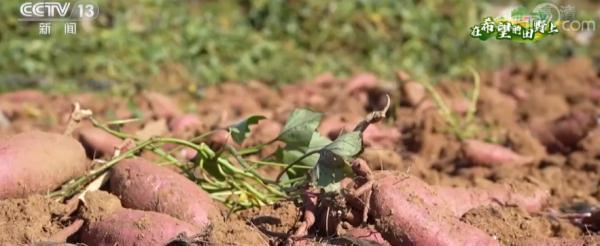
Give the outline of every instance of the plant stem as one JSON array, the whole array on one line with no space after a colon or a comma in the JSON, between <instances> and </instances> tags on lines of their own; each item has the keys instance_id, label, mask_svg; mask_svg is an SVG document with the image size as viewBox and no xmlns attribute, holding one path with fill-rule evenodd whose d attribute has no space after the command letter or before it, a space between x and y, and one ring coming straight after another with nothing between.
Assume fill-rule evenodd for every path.
<instances>
[{"instance_id":1,"label":"plant stem","mask_svg":"<svg viewBox=\"0 0 600 246\"><path fill-rule=\"evenodd\" d=\"M120 161L130 157L136 152L140 150L153 142L150 140L146 140L133 148L125 152L120 155L113 158L101 166L91 171L86 175L72 180L63 186L60 190L50 193L48 196L52 198L58 198L63 199L71 196L77 193L78 190L88 182L105 172Z\"/></svg>"},{"instance_id":2,"label":"plant stem","mask_svg":"<svg viewBox=\"0 0 600 246\"><path fill-rule=\"evenodd\" d=\"M305 154L290 164L281 171L278 175L275 181L277 183L279 183L281 178L283 175L284 174L295 165L306 158L307 157L314 154L319 153L321 149L317 149L309 152Z\"/></svg>"}]
</instances>

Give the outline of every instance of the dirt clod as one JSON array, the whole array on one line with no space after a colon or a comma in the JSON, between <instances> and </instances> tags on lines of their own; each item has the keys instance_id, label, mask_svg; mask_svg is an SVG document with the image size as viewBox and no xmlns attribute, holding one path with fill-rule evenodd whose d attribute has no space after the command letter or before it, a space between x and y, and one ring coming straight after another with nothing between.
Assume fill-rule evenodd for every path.
<instances>
[{"instance_id":1,"label":"dirt clod","mask_svg":"<svg viewBox=\"0 0 600 246\"><path fill-rule=\"evenodd\" d=\"M47 239L63 228L66 223L59 220L67 211L66 205L61 204L53 201L40 195L35 195L24 199L9 199L0 201L0 244L3 245L29 244Z\"/></svg>"}]
</instances>

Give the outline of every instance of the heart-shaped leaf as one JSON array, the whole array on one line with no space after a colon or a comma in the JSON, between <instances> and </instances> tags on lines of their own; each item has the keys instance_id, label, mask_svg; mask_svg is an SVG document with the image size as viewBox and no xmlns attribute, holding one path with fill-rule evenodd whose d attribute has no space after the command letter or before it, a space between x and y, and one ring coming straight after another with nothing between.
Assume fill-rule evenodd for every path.
<instances>
[{"instance_id":1,"label":"heart-shaped leaf","mask_svg":"<svg viewBox=\"0 0 600 246\"><path fill-rule=\"evenodd\" d=\"M317 127L322 117L322 114L311 111L307 109L295 109L288 118L283 130L278 137L278 139L284 142L289 146L308 146Z\"/></svg>"},{"instance_id":2,"label":"heart-shaped leaf","mask_svg":"<svg viewBox=\"0 0 600 246\"><path fill-rule=\"evenodd\" d=\"M330 151L335 154L345 159L353 157L358 154L359 154L362 149L362 141L360 133L361 132L355 131L353 132L346 133L340 136L335 140L331 143L324 147L323 149Z\"/></svg>"},{"instance_id":3,"label":"heart-shaped leaf","mask_svg":"<svg viewBox=\"0 0 600 246\"><path fill-rule=\"evenodd\" d=\"M235 124L230 126L229 129L231 135L234 141L239 144L242 144L245 139L250 131L249 126L256 124L261 120L266 118L266 117L259 115L253 115Z\"/></svg>"},{"instance_id":4,"label":"heart-shaped leaf","mask_svg":"<svg viewBox=\"0 0 600 246\"><path fill-rule=\"evenodd\" d=\"M312 182L315 183L319 187L325 187L338 182L347 177L351 177L353 173L349 165L347 165L344 159L340 156L327 149L322 149L319 153L319 158L316 166L312 170L311 174Z\"/></svg>"},{"instance_id":5,"label":"heart-shaped leaf","mask_svg":"<svg viewBox=\"0 0 600 246\"><path fill-rule=\"evenodd\" d=\"M290 164L296 161L307 153L313 151L321 149L325 146L331 143L331 140L322 136L318 132L314 132L308 147L294 147L286 146L285 148L278 150L276 155L281 162ZM319 160L319 154L314 154L304 158L298 163L295 165L301 166L305 166L314 167ZM287 176L290 178L295 178L306 174L307 169L299 169L291 168L288 172Z\"/></svg>"},{"instance_id":6,"label":"heart-shaped leaf","mask_svg":"<svg viewBox=\"0 0 600 246\"><path fill-rule=\"evenodd\" d=\"M317 184L320 187L325 187L334 183L341 181L343 178L352 176L352 171L349 165L348 166L345 160L359 154L362 149L362 141L360 132L356 131L341 135L334 141L323 147L319 152L319 158L315 167L311 172L312 182Z\"/></svg>"}]
</instances>

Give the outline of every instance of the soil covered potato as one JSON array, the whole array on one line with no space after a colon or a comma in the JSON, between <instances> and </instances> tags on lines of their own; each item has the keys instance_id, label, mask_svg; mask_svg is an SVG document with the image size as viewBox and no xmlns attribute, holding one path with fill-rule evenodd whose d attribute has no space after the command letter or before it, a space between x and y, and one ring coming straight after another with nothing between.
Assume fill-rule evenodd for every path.
<instances>
[{"instance_id":1,"label":"soil covered potato","mask_svg":"<svg viewBox=\"0 0 600 246\"><path fill-rule=\"evenodd\" d=\"M104 191L94 191L86 194L83 208L80 215L86 222L86 224L81 231L79 241L88 245L164 245L180 235L190 236L198 234L204 230L191 224L161 213L123 208L118 198Z\"/></svg>"},{"instance_id":2,"label":"soil covered potato","mask_svg":"<svg viewBox=\"0 0 600 246\"><path fill-rule=\"evenodd\" d=\"M81 238L81 242L91 245L163 245L179 235L179 234L184 233L188 236L202 232L198 228L188 223L179 220L165 214L148 211L135 210L129 209L123 209L110 215L99 221L93 222L82 232Z\"/></svg>"},{"instance_id":3,"label":"soil covered potato","mask_svg":"<svg viewBox=\"0 0 600 246\"><path fill-rule=\"evenodd\" d=\"M110 182L110 186L111 192L117 195L121 200L124 207L143 210L161 212L198 226L203 227L211 223L211 218L220 215L211 198L199 187L194 183L183 176L167 168L155 165L142 158L135 158L122 161L114 169L111 175Z\"/></svg>"},{"instance_id":4,"label":"soil covered potato","mask_svg":"<svg viewBox=\"0 0 600 246\"><path fill-rule=\"evenodd\" d=\"M383 237L393 245L415 244L420 245L499 245L496 241L484 231L456 219L454 213L443 203L438 202L437 193L417 178L411 177L403 177L391 174L382 176L375 184L372 199L373 212L378 221L377 226Z\"/></svg>"}]
</instances>

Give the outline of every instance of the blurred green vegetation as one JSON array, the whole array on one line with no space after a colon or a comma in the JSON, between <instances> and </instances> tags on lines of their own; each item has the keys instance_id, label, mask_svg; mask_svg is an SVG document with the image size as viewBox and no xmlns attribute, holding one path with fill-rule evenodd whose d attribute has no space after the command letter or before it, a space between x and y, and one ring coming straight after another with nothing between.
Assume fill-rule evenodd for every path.
<instances>
[{"instance_id":1,"label":"blurred green vegetation","mask_svg":"<svg viewBox=\"0 0 600 246\"><path fill-rule=\"evenodd\" d=\"M393 78L395 70L402 69L419 77L437 78L458 75L467 64L478 69L494 68L506 63L527 61L539 55L555 59L587 51L563 34L532 43L522 43L492 40L484 42L468 37L470 27L480 22L483 16L493 10L493 5L482 1L436 0L324 1L320 0L292 1L275 0L237 1L190 1L149 0L119 1L98 0L101 15L91 23L79 23L75 36L64 36L61 23L54 23L51 36L38 35L38 23L18 22L20 1L2 1L0 8L0 91L31 86L63 91L91 88L100 89L118 86L144 86L161 81L161 74L173 67L182 67L189 78L187 88L227 81L263 80L274 85L307 79L328 71L340 76L347 76L360 71L371 71L385 78ZM531 7L534 1L527 1Z\"/></svg>"}]
</instances>

